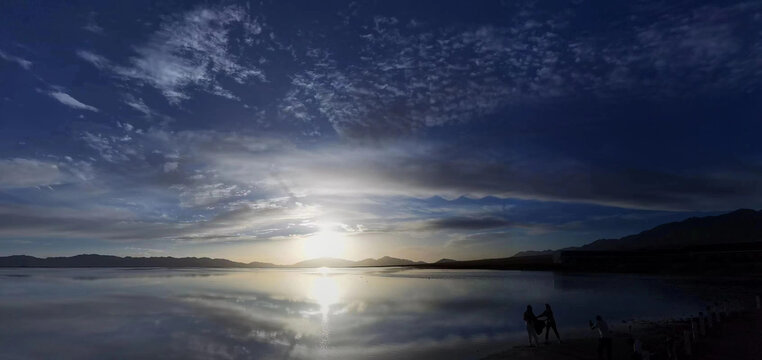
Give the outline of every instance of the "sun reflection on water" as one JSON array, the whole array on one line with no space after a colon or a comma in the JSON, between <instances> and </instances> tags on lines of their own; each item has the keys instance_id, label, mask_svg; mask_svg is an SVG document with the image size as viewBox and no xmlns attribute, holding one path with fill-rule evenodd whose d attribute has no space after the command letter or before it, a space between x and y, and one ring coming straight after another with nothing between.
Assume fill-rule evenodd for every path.
<instances>
[{"instance_id":1,"label":"sun reflection on water","mask_svg":"<svg viewBox=\"0 0 762 360\"><path fill-rule=\"evenodd\" d=\"M330 275L333 270L326 268L321 268L316 272L320 275L312 277L307 296L308 298L317 303L320 307L320 312L322 316L321 327L321 335L320 346L323 351L327 350L330 336L329 316L331 315L331 306L340 302L341 294L341 289L335 276Z\"/></svg>"},{"instance_id":2,"label":"sun reflection on water","mask_svg":"<svg viewBox=\"0 0 762 360\"><path fill-rule=\"evenodd\" d=\"M323 321L326 322L330 313L330 309L332 305L338 303L340 299L341 291L337 280L333 276L329 276L330 270L323 268L319 270L321 276L317 276L312 279L308 293L308 297L320 306L320 311L323 317Z\"/></svg>"}]
</instances>

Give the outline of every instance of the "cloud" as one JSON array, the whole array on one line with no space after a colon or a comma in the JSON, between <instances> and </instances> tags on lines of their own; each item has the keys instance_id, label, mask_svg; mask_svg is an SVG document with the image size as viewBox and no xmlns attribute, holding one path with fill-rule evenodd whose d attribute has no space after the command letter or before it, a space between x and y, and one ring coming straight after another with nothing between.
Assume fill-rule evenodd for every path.
<instances>
[{"instance_id":1,"label":"cloud","mask_svg":"<svg viewBox=\"0 0 762 360\"><path fill-rule=\"evenodd\" d=\"M178 162L166 162L163 167L164 172L170 172L176 170L178 167Z\"/></svg>"},{"instance_id":2,"label":"cloud","mask_svg":"<svg viewBox=\"0 0 762 360\"><path fill-rule=\"evenodd\" d=\"M83 207L110 206L131 214L98 221L60 216L65 207L44 215L25 210L16 212L18 223L41 227L48 234L97 237L112 240L151 238L191 242L253 240L313 232L303 221L326 219L348 224L361 224L370 233L401 229L423 238L427 232L467 233L528 226L524 220L511 221L494 211L457 211L440 208L410 207L411 201L439 196L449 199L493 197L590 204L637 209L712 210L749 206L749 199L760 199L760 169L752 166L650 170L634 166L609 167L541 147L540 151L477 142L447 142L463 135L428 128L464 125L462 134L482 136L469 130L486 121L510 141L516 120L511 117L513 107L533 109L583 100L601 103L745 91L759 86L762 50L758 27L759 4L750 3L724 6L676 5L680 12L629 4L625 15L592 31L578 20L588 16L586 8L557 12L516 5L520 9L500 22L440 24L431 19L412 21L404 15L351 19L337 26L301 24L299 29L272 28L244 6L202 6L164 17L127 50L126 57L82 49L77 56L117 81L123 109L150 117L156 115L152 88L176 106L202 92L234 99L264 87L261 99L245 99L263 114L261 124L271 132L196 131L180 129L217 126L185 112L189 120L170 125L137 119L110 129L106 124L76 130L82 157L92 155L98 181L40 200L41 204L58 205L90 191L99 195L80 200ZM4 165L28 169L28 180L3 175L4 188L61 183L51 168L31 166L9 158ZM82 110L99 111L55 87L48 94L65 105ZM303 135L328 134L313 142L296 137L284 118L314 127ZM294 55L282 63L261 50L269 47ZM30 63L0 52L2 58L29 69ZM59 173L71 177L69 168L57 163ZM339 139L322 131L332 127ZM413 139L405 136L417 132L426 136ZM335 36L326 41L327 26ZM127 206L123 199L137 199Z\"/></svg>"},{"instance_id":3,"label":"cloud","mask_svg":"<svg viewBox=\"0 0 762 360\"><path fill-rule=\"evenodd\" d=\"M59 164L31 159L17 158L12 159L0 159L0 188L19 188L40 186L55 185L62 181L64 177L58 165Z\"/></svg>"},{"instance_id":4,"label":"cloud","mask_svg":"<svg viewBox=\"0 0 762 360\"><path fill-rule=\"evenodd\" d=\"M123 102L131 108L142 113L145 117L150 117L154 115L154 111L146 105L142 98L136 97L127 93L123 98Z\"/></svg>"},{"instance_id":5,"label":"cloud","mask_svg":"<svg viewBox=\"0 0 762 360\"><path fill-rule=\"evenodd\" d=\"M162 24L158 31L151 35L147 42L133 47L137 55L130 58L129 65L117 65L90 51L81 50L77 52L80 57L100 69L106 69L122 79L131 80L154 87L162 93L170 103L177 104L190 98L188 91L193 88L231 99L237 99L236 95L222 85L218 78L224 76L240 84L252 79L266 81L264 72L256 66L235 55L231 50L230 34L240 26L245 37L256 37L261 31L261 24L248 16L245 9L237 6L201 7L176 16Z\"/></svg>"},{"instance_id":6,"label":"cloud","mask_svg":"<svg viewBox=\"0 0 762 360\"><path fill-rule=\"evenodd\" d=\"M558 156L543 157L515 154L495 158L488 152L472 153L453 145L402 141L375 145L349 143L298 145L278 137L260 137L220 131L165 131L154 128L142 133L126 130L123 125L114 133L84 132L81 138L85 145L95 150L107 162L99 164L101 183L107 184L98 199L120 199L126 194L150 194L144 204L159 202L140 223L126 225L116 220L98 235L104 238L161 238L200 242L263 239L313 232L303 221L332 220L348 224L362 224L368 233L395 231L432 232L441 230L463 232L517 227L527 231L543 231L523 219L513 220L500 214L501 208L428 207L411 205L411 201L439 195L453 200L461 196L511 198L593 204L635 209L712 210L750 206L748 199L762 196L753 184L762 178L762 173L752 168L737 169L733 176L718 171L683 174L637 170L613 170ZM88 223L78 227L82 233L105 226L100 220L98 226ZM46 219L39 223L56 224L54 220ZM137 226L142 233L128 234Z\"/></svg>"},{"instance_id":7,"label":"cloud","mask_svg":"<svg viewBox=\"0 0 762 360\"><path fill-rule=\"evenodd\" d=\"M99 69L105 69L112 66L109 60L102 56L90 51L82 50L78 50L76 53L78 57L88 62L94 66Z\"/></svg>"},{"instance_id":8,"label":"cloud","mask_svg":"<svg viewBox=\"0 0 762 360\"><path fill-rule=\"evenodd\" d=\"M557 156L546 158L518 153L493 157L490 152L469 152L451 144L401 141L374 145L353 143L297 144L280 137L263 137L223 131L168 131L151 127L139 133L122 122L109 131L81 133L82 144L94 150L104 161L92 163L95 169L82 168L84 176L74 175L74 159L62 163L8 159L0 165L2 188L15 188L70 183L67 187L56 187L55 194L28 198L29 204L4 205L0 211L0 237L51 237L131 242L207 243L260 242L302 237L317 231L313 223L332 220L364 231L348 235L357 238L391 238L390 232L405 232L405 241L430 241L438 233L462 234L464 242L468 233L516 230L525 234L562 229L507 215L505 207L473 200L474 205L464 206L460 202L428 201L432 196L481 198L486 196L605 205L636 209L707 210L750 206L748 199L762 196L754 185L762 179L762 173L752 168L736 169L736 173L698 172L691 174L612 170ZM29 169L30 176L16 178L9 175L25 173L17 169ZM483 235L484 240L499 239L500 235Z\"/></svg>"},{"instance_id":9,"label":"cloud","mask_svg":"<svg viewBox=\"0 0 762 360\"><path fill-rule=\"evenodd\" d=\"M17 64L26 70L30 70L33 64L31 61L15 56L6 53L1 50L0 51L0 58L7 61L16 63Z\"/></svg>"},{"instance_id":10,"label":"cloud","mask_svg":"<svg viewBox=\"0 0 762 360\"><path fill-rule=\"evenodd\" d=\"M372 19L357 19L358 27L349 27L359 44L356 52L337 51L319 43L312 43L305 61L307 68L292 77L292 87L280 104L281 114L299 121L327 121L339 135L349 138L389 138L431 127L477 121L511 106L533 106L575 100L631 101L635 99L679 98L732 92L743 93L762 86L762 34L755 23L762 12L762 5L754 2L723 6L701 6L683 5L669 8L628 6L627 16L592 31L577 21L591 10L580 7L568 12L543 12L530 6L516 5L520 8L502 24L440 27L418 22L412 27L397 18L377 16Z\"/></svg>"},{"instance_id":11,"label":"cloud","mask_svg":"<svg viewBox=\"0 0 762 360\"><path fill-rule=\"evenodd\" d=\"M82 110L86 110L96 112L100 111L98 109L92 106L83 103L74 98L68 94L64 92L56 90L54 90L47 93L52 97L61 103L75 109Z\"/></svg>"},{"instance_id":12,"label":"cloud","mask_svg":"<svg viewBox=\"0 0 762 360\"><path fill-rule=\"evenodd\" d=\"M104 29L95 21L96 14L95 12L91 12L88 17L88 20L86 25L82 27L82 29L98 35L103 35L104 33Z\"/></svg>"},{"instance_id":13,"label":"cloud","mask_svg":"<svg viewBox=\"0 0 762 360\"><path fill-rule=\"evenodd\" d=\"M441 196L452 198L463 196L513 198L587 203L628 208L672 210L703 210L732 209L748 205L748 199L760 196L759 190L753 183L762 179L759 169L752 167L740 169L732 176L716 171L687 174L631 169L611 169L560 156L539 157L517 154L496 158L485 154L466 152L456 146L402 142L375 146L331 145L303 150L285 147L264 152L233 151L222 154L214 151L203 154L204 161L214 167L219 178L235 183L252 183L252 174L266 174L276 170L287 187L294 193L320 196L359 195L420 197ZM263 176L256 183L262 187L277 188L280 182Z\"/></svg>"},{"instance_id":14,"label":"cloud","mask_svg":"<svg viewBox=\"0 0 762 360\"><path fill-rule=\"evenodd\" d=\"M92 133L87 131L81 134L81 138L89 147L97 151L104 160L114 163L114 162L125 161L129 160L129 154L130 152L124 143L131 139L127 136L123 137L113 136L108 136Z\"/></svg>"},{"instance_id":15,"label":"cloud","mask_svg":"<svg viewBox=\"0 0 762 360\"><path fill-rule=\"evenodd\" d=\"M441 218L428 220L422 223L422 229L429 230L476 230L496 228L509 227L515 224L505 219L494 217L451 217L447 218Z\"/></svg>"},{"instance_id":16,"label":"cloud","mask_svg":"<svg viewBox=\"0 0 762 360\"><path fill-rule=\"evenodd\" d=\"M240 204L236 207L218 210L215 215L187 220L168 218L142 213L137 213L128 207L122 207L89 203L85 210L80 209L84 204L80 203L69 206L41 206L0 204L0 236L9 237L50 237L79 239L84 238L129 242L180 241L186 243L198 243L248 241L264 241L286 235L311 233L315 230L307 228L286 230L292 224L314 217L314 209L303 206L289 206L275 202L257 202Z\"/></svg>"}]
</instances>

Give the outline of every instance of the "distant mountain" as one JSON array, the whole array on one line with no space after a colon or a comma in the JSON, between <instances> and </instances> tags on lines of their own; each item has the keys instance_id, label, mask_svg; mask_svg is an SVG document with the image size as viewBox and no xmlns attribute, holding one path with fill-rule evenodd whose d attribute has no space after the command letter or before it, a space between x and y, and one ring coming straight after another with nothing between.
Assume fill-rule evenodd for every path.
<instances>
[{"instance_id":1,"label":"distant mountain","mask_svg":"<svg viewBox=\"0 0 762 360\"><path fill-rule=\"evenodd\" d=\"M254 261L249 263L248 262L248 267L257 268L265 268L276 267L280 267L280 265L277 265L269 263L259 262Z\"/></svg>"},{"instance_id":2,"label":"distant mountain","mask_svg":"<svg viewBox=\"0 0 762 360\"><path fill-rule=\"evenodd\" d=\"M418 262L406 259L397 258L386 256L378 259L374 259L370 258L355 262L353 266L401 266L410 265L423 264L426 262Z\"/></svg>"},{"instance_id":3,"label":"distant mountain","mask_svg":"<svg viewBox=\"0 0 762 360\"><path fill-rule=\"evenodd\" d=\"M334 258L321 258L302 261L289 266L277 265L269 263L259 262L242 263L224 259L220 259L188 257L184 258L164 257L121 257L108 255L84 254L68 257L56 257L40 258L23 255L19 255L0 257L0 267L154 267L177 268L191 267L210 268L262 268L285 267L346 267L369 266L404 266L426 264L422 262L417 262L405 259L395 258L386 256L378 259L371 258L356 262L350 260Z\"/></svg>"},{"instance_id":4,"label":"distant mountain","mask_svg":"<svg viewBox=\"0 0 762 360\"><path fill-rule=\"evenodd\" d=\"M536 251L534 250L526 251L522 251L515 254L513 257L518 257L535 256L552 255L556 252L561 250L553 250L549 249L547 250ZM565 249L560 249L563 250L571 249L572 248L567 248Z\"/></svg>"},{"instance_id":5,"label":"distant mountain","mask_svg":"<svg viewBox=\"0 0 762 360\"><path fill-rule=\"evenodd\" d=\"M405 266L409 265L426 264L423 262L418 262L410 260L390 257L386 256L378 259L369 258L359 261L353 261L344 259L330 258L320 258L307 260L291 265L293 267L350 267L373 266Z\"/></svg>"},{"instance_id":6,"label":"distant mountain","mask_svg":"<svg viewBox=\"0 0 762 360\"><path fill-rule=\"evenodd\" d=\"M726 253L748 252L756 255L762 248L762 211L741 209L723 215L691 218L682 221L663 224L637 234L615 239L603 239L578 247L572 247L556 250L525 251L508 258L483 259L464 261L454 261L443 259L435 263L422 266L427 267L451 269L474 269L560 270L625 271L645 272L654 271L675 271L698 272L705 271L715 265L720 267L711 271L762 271L762 264L756 270L757 258L746 256L743 261L736 257L731 263L724 257ZM739 265L732 269L729 264ZM704 259L722 259L717 261Z\"/></svg>"},{"instance_id":7,"label":"distant mountain","mask_svg":"<svg viewBox=\"0 0 762 360\"><path fill-rule=\"evenodd\" d=\"M273 267L277 265L265 263L255 263L247 264L224 259L220 259L188 257L183 258L165 257L122 257L106 255L88 254L83 254L70 257L56 257L40 258L22 255L0 257L0 267L166 267L173 268L190 267L229 268L252 267Z\"/></svg>"},{"instance_id":8,"label":"distant mountain","mask_svg":"<svg viewBox=\"0 0 762 360\"><path fill-rule=\"evenodd\" d=\"M638 250L669 251L708 246L732 246L736 248L762 243L762 212L748 209L741 209L724 215L691 218L681 221L664 224L637 234L615 239L601 239L580 247L551 250L521 252L509 258L485 259L466 261L459 261L444 258L432 264L385 256L378 259L369 258L360 261L332 258L321 258L302 261L286 267L346 267L369 266L405 266L447 268L536 269L548 268L554 262L553 255L565 250L598 251L627 251ZM22 255L0 257L0 267L195 267L238 268L284 267L268 263L257 262L243 263L222 259L188 257L184 258L164 257L124 257L88 254L69 257L58 257L40 258Z\"/></svg>"},{"instance_id":9,"label":"distant mountain","mask_svg":"<svg viewBox=\"0 0 762 360\"><path fill-rule=\"evenodd\" d=\"M334 258L324 257L326 258L320 258L305 260L291 265L291 267L348 267L353 266L354 262L349 260L344 259Z\"/></svg>"},{"instance_id":10,"label":"distant mountain","mask_svg":"<svg viewBox=\"0 0 762 360\"><path fill-rule=\"evenodd\" d=\"M539 255L537 256L527 256L500 258L495 258L461 261L449 259L443 259L434 263L422 265L418 267L427 268L454 269L486 269L537 270L542 270L546 269L553 264L553 255Z\"/></svg>"},{"instance_id":11,"label":"distant mountain","mask_svg":"<svg viewBox=\"0 0 762 360\"><path fill-rule=\"evenodd\" d=\"M581 250L591 251L614 250L620 251L633 250L648 250L677 248L692 246L754 242L762 241L762 212L749 209L741 209L723 215L702 217L693 217L682 221L663 224L635 235L628 236L617 239L602 239L577 248Z\"/></svg>"}]
</instances>

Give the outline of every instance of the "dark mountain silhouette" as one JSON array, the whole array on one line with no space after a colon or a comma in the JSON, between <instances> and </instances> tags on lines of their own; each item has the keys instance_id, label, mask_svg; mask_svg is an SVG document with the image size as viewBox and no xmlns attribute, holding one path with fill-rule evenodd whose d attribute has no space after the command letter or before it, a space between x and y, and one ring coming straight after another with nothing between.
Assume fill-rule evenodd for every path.
<instances>
[{"instance_id":1,"label":"dark mountain silhouette","mask_svg":"<svg viewBox=\"0 0 762 360\"><path fill-rule=\"evenodd\" d=\"M418 262L406 259L394 258L395 257L384 256L384 257L377 259L370 258L359 261L353 261L344 259L330 258L320 258L307 260L291 265L291 267L354 267L389 266L404 266L421 264L425 264L425 262Z\"/></svg>"},{"instance_id":2,"label":"dark mountain silhouette","mask_svg":"<svg viewBox=\"0 0 762 360\"><path fill-rule=\"evenodd\" d=\"M635 235L614 239L601 239L580 247L551 250L520 252L512 257L463 261L443 259L431 264L386 256L378 259L369 258L360 261L332 258L324 258L305 260L289 266L283 266L259 262L243 263L222 259L188 257L184 258L164 257L123 257L91 254L68 257L58 257L40 258L22 255L0 257L0 267L205 267L228 268L285 267L345 267L368 266L402 266L450 268L527 269L558 269L574 265L584 267L586 262L615 264L624 269L623 263L636 261L642 263L650 260L653 268L681 263L687 268L699 263L703 266L709 260L739 262L757 261L755 253L762 254L762 211L742 209L722 215L690 218L682 221L663 224Z\"/></svg>"},{"instance_id":3,"label":"dark mountain silhouette","mask_svg":"<svg viewBox=\"0 0 762 360\"><path fill-rule=\"evenodd\" d=\"M386 256L376 259L370 258L355 262L353 266L400 266L420 264L425 264L425 262L418 262L406 259L397 258Z\"/></svg>"},{"instance_id":4,"label":"dark mountain silhouette","mask_svg":"<svg viewBox=\"0 0 762 360\"><path fill-rule=\"evenodd\" d=\"M220 259L188 257L184 258L164 257L122 257L106 255L88 254L83 254L70 257L57 257L39 258L30 256L18 255L14 256L0 257L0 267L168 267L172 268L191 267L237 268L244 267L272 267L277 265L262 263L255 263L247 264L224 259Z\"/></svg>"},{"instance_id":5,"label":"dark mountain silhouette","mask_svg":"<svg viewBox=\"0 0 762 360\"><path fill-rule=\"evenodd\" d=\"M285 267L346 267L369 266L401 266L421 264L426 263L385 256L378 259L371 258L360 261L332 258L321 258L302 261L292 265L278 265L260 262L241 263L225 259L200 258L192 257L181 258L167 257L121 257L108 255L84 254L70 257L58 257L40 258L23 255L0 257L0 267L160 267L175 268L190 267L213 268L262 268Z\"/></svg>"},{"instance_id":6,"label":"dark mountain silhouette","mask_svg":"<svg viewBox=\"0 0 762 360\"><path fill-rule=\"evenodd\" d=\"M517 253L512 257L536 256L549 255L555 254L554 253L558 251L560 250L556 250L555 250L548 249L548 250L535 251L537 250L522 251ZM562 250L573 249L571 248L565 248L563 249L559 249Z\"/></svg>"},{"instance_id":7,"label":"dark mountain silhouette","mask_svg":"<svg viewBox=\"0 0 762 360\"><path fill-rule=\"evenodd\" d=\"M279 267L281 266L269 263L259 262L258 262L255 261L247 263L248 267L257 268L266 268L275 267Z\"/></svg>"},{"instance_id":8,"label":"dark mountain silhouette","mask_svg":"<svg viewBox=\"0 0 762 360\"><path fill-rule=\"evenodd\" d=\"M762 241L762 212L749 209L740 209L729 213L715 216L699 217L693 217L682 221L663 224L635 235L628 236L617 239L601 239L580 247L577 249L589 251L614 250L620 251L631 250L648 250L678 248L690 246L741 243Z\"/></svg>"},{"instance_id":9,"label":"dark mountain silhouette","mask_svg":"<svg viewBox=\"0 0 762 360\"><path fill-rule=\"evenodd\" d=\"M714 216L698 217L693 217L680 221L663 224L637 234L627 236L617 239L600 239L588 244L577 247L570 247L554 250L532 251L524 251L517 253L513 257L551 255L563 251L621 251L677 249L689 247L756 242L762 241L762 210L741 209L728 213Z\"/></svg>"},{"instance_id":10,"label":"dark mountain silhouette","mask_svg":"<svg viewBox=\"0 0 762 360\"><path fill-rule=\"evenodd\" d=\"M646 272L719 273L758 273L762 271L762 211L742 209L722 215L690 218L682 221L663 224L635 235L626 236L618 239L602 239L583 246L553 250L519 252L514 257L428 264L427 267L460 269L460 268L544 270Z\"/></svg>"},{"instance_id":11,"label":"dark mountain silhouette","mask_svg":"<svg viewBox=\"0 0 762 360\"><path fill-rule=\"evenodd\" d=\"M326 258L320 258L305 260L289 266L292 267L351 267L354 263L353 261L344 259L334 258L324 257Z\"/></svg>"},{"instance_id":12,"label":"dark mountain silhouette","mask_svg":"<svg viewBox=\"0 0 762 360\"><path fill-rule=\"evenodd\" d=\"M542 255L540 256L526 256L469 260L461 261L449 259L443 259L432 264L419 265L419 267L430 268L455 269L494 269L517 270L544 270L549 268L553 263L553 255Z\"/></svg>"}]
</instances>

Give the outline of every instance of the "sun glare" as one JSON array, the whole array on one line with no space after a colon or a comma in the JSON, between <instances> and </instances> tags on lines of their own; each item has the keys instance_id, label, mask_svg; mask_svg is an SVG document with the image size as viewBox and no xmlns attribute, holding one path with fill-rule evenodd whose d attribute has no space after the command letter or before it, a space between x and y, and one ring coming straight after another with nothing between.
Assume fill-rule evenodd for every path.
<instances>
[{"instance_id":1,"label":"sun glare","mask_svg":"<svg viewBox=\"0 0 762 360\"><path fill-rule=\"evenodd\" d=\"M323 274L314 278L308 293L309 298L316 302L320 307L320 312L326 321L330 311L330 306L338 302L340 297L340 291L338 283L333 277Z\"/></svg>"},{"instance_id":2,"label":"sun glare","mask_svg":"<svg viewBox=\"0 0 762 360\"><path fill-rule=\"evenodd\" d=\"M336 258L340 258L345 255L347 244L346 236L342 233L335 230L337 223L325 223L319 225L319 231L303 239L303 256L307 259L327 257Z\"/></svg>"}]
</instances>

